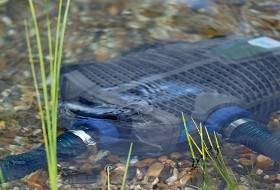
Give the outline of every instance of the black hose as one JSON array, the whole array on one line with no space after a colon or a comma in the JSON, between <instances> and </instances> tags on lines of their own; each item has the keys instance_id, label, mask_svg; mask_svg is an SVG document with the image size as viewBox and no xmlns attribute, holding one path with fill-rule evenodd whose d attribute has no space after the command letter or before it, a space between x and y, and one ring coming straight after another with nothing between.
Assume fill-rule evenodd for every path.
<instances>
[{"instance_id":1,"label":"black hose","mask_svg":"<svg viewBox=\"0 0 280 190\"><path fill-rule=\"evenodd\" d=\"M28 152L22 154L9 156L3 160L0 161L0 168L3 174L4 182L7 182L12 180L19 179L39 169L47 168L46 154L45 152L44 145L42 145L35 149ZM86 144L77 136L70 132L66 132L58 137L57 142L57 155L58 161L67 161L85 152L86 152L87 148Z\"/></svg>"},{"instance_id":2,"label":"black hose","mask_svg":"<svg viewBox=\"0 0 280 190\"><path fill-rule=\"evenodd\" d=\"M237 128L233 130L230 137L230 141L242 144L255 151L261 154L263 154L267 156L276 161L280 161L280 138L278 137L277 137L268 130L267 130L265 125L255 121L251 120L248 121L238 126Z\"/></svg>"}]
</instances>

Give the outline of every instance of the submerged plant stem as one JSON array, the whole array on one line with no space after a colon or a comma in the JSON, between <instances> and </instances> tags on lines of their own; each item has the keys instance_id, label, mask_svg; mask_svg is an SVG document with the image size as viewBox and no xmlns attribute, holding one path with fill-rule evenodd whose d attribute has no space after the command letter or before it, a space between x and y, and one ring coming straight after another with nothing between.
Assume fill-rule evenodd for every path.
<instances>
[{"instance_id":1,"label":"submerged plant stem","mask_svg":"<svg viewBox=\"0 0 280 190\"><path fill-rule=\"evenodd\" d=\"M43 94L43 103L41 100L41 96L39 88L39 84L36 73L34 62L32 49L29 36L29 30L26 22L25 24L27 45L28 47L29 61L31 65L31 69L34 82L35 92L36 90L37 100L44 139L48 166L50 186L52 190L57 190L58 188L57 184L58 180L57 173L57 144L56 140L57 136L57 126L58 94L58 88L60 72L60 68L62 60L63 49L64 35L66 28L67 20L70 4L70 0L67 0L66 8L65 8L62 26L61 25L62 6L63 0L59 0L59 8L57 26L55 46L55 52L53 52L52 45L51 27L49 15L47 7L48 5L48 0L45 0L45 5L48 39L48 45L50 60L49 59L50 69L49 73L51 77L51 86L49 90L46 78L47 74L43 51L41 44L41 37L38 25L37 20L36 12L32 0L28 0L34 26L36 39L36 44L39 57L40 77L42 84Z\"/></svg>"},{"instance_id":2,"label":"submerged plant stem","mask_svg":"<svg viewBox=\"0 0 280 190\"><path fill-rule=\"evenodd\" d=\"M123 178L121 189L122 190L126 189L125 188L126 180L129 166L131 154L133 146L133 143L131 143L130 146L127 159L126 163L125 172Z\"/></svg>"}]
</instances>

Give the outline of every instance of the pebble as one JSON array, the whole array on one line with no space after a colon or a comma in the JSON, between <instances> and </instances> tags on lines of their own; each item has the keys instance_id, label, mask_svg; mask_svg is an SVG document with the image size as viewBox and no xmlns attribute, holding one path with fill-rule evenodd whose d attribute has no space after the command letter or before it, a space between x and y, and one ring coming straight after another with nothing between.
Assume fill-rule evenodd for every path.
<instances>
[{"instance_id":1,"label":"pebble","mask_svg":"<svg viewBox=\"0 0 280 190\"><path fill-rule=\"evenodd\" d=\"M155 177L159 177L159 176L162 171L164 167L164 166L163 164L159 162L156 162L152 164L149 168L146 175L149 176Z\"/></svg>"},{"instance_id":2,"label":"pebble","mask_svg":"<svg viewBox=\"0 0 280 190\"><path fill-rule=\"evenodd\" d=\"M0 130L2 130L6 128L5 121L0 121Z\"/></svg>"},{"instance_id":3,"label":"pebble","mask_svg":"<svg viewBox=\"0 0 280 190\"><path fill-rule=\"evenodd\" d=\"M239 190L250 190L250 188L248 186L244 185L238 185L236 189Z\"/></svg>"},{"instance_id":4,"label":"pebble","mask_svg":"<svg viewBox=\"0 0 280 190\"><path fill-rule=\"evenodd\" d=\"M166 159L166 164L172 167L175 167L176 166L176 162L172 161L174 160L169 159L167 161Z\"/></svg>"},{"instance_id":5,"label":"pebble","mask_svg":"<svg viewBox=\"0 0 280 190\"><path fill-rule=\"evenodd\" d=\"M158 177L156 177L152 183L153 187L154 186L160 182L158 181L160 181Z\"/></svg>"},{"instance_id":6,"label":"pebble","mask_svg":"<svg viewBox=\"0 0 280 190\"><path fill-rule=\"evenodd\" d=\"M111 184L121 184L123 179L123 173L117 172L113 171L115 172L111 172Z\"/></svg>"},{"instance_id":7,"label":"pebble","mask_svg":"<svg viewBox=\"0 0 280 190\"><path fill-rule=\"evenodd\" d=\"M274 190L280 190L280 183L276 183L274 186Z\"/></svg>"},{"instance_id":8,"label":"pebble","mask_svg":"<svg viewBox=\"0 0 280 190\"><path fill-rule=\"evenodd\" d=\"M239 161L239 163L243 165L244 166L253 166L255 162L255 161L250 159L244 158L240 158Z\"/></svg>"},{"instance_id":9,"label":"pebble","mask_svg":"<svg viewBox=\"0 0 280 190\"><path fill-rule=\"evenodd\" d=\"M141 168L142 169L137 168L136 172L136 176L137 180L142 180L144 178L145 172L143 170L145 169Z\"/></svg>"},{"instance_id":10,"label":"pebble","mask_svg":"<svg viewBox=\"0 0 280 190\"><path fill-rule=\"evenodd\" d=\"M173 160L177 160L183 157L183 154L179 152L174 152L170 154L170 158Z\"/></svg>"},{"instance_id":11,"label":"pebble","mask_svg":"<svg viewBox=\"0 0 280 190\"><path fill-rule=\"evenodd\" d=\"M257 169L256 173L257 175L261 175L263 172L263 170L261 169ZM280 177L280 176L279 175L279 177Z\"/></svg>"},{"instance_id":12,"label":"pebble","mask_svg":"<svg viewBox=\"0 0 280 190\"><path fill-rule=\"evenodd\" d=\"M33 173L26 178L26 180L25 180L28 185L29 186L35 188L39 190L43 190L46 189L46 184L45 184L47 180L47 173L44 171L40 170L38 171L37 171Z\"/></svg>"},{"instance_id":13,"label":"pebble","mask_svg":"<svg viewBox=\"0 0 280 190\"><path fill-rule=\"evenodd\" d=\"M0 4L1 6L8 2L10 0L0 0Z\"/></svg>"},{"instance_id":14,"label":"pebble","mask_svg":"<svg viewBox=\"0 0 280 190\"><path fill-rule=\"evenodd\" d=\"M96 60L102 62L107 61L110 57L110 56L108 52L108 50L104 49L100 49L100 50L96 52L95 57L96 55Z\"/></svg>"},{"instance_id":15,"label":"pebble","mask_svg":"<svg viewBox=\"0 0 280 190\"><path fill-rule=\"evenodd\" d=\"M11 19L10 18L6 16L2 16L1 21L7 25L7 26L11 26L13 24Z\"/></svg>"},{"instance_id":16,"label":"pebble","mask_svg":"<svg viewBox=\"0 0 280 190\"><path fill-rule=\"evenodd\" d=\"M140 168L149 166L154 162L157 160L154 158L147 158L139 161L135 164L136 166L136 167Z\"/></svg>"},{"instance_id":17,"label":"pebble","mask_svg":"<svg viewBox=\"0 0 280 190\"><path fill-rule=\"evenodd\" d=\"M267 168L271 166L273 166L274 163L275 162L268 157L263 155L258 155L256 159L256 167L259 168L263 169Z\"/></svg>"},{"instance_id":18,"label":"pebble","mask_svg":"<svg viewBox=\"0 0 280 190\"><path fill-rule=\"evenodd\" d=\"M160 189L165 190L169 189L168 185L162 182L161 182L157 184L157 187Z\"/></svg>"},{"instance_id":19,"label":"pebble","mask_svg":"<svg viewBox=\"0 0 280 190\"><path fill-rule=\"evenodd\" d=\"M133 156L130 160L130 165L134 165L139 161L137 156Z\"/></svg>"},{"instance_id":20,"label":"pebble","mask_svg":"<svg viewBox=\"0 0 280 190\"><path fill-rule=\"evenodd\" d=\"M192 175L188 174L184 175L181 179L180 177L179 183L179 186L182 187L186 185L187 183L191 181L192 177Z\"/></svg>"},{"instance_id":21,"label":"pebble","mask_svg":"<svg viewBox=\"0 0 280 190\"><path fill-rule=\"evenodd\" d=\"M276 177L276 179L280 181L280 174L277 174Z\"/></svg>"},{"instance_id":22,"label":"pebble","mask_svg":"<svg viewBox=\"0 0 280 190\"><path fill-rule=\"evenodd\" d=\"M168 158L167 156L161 156L157 159L161 162L165 162Z\"/></svg>"},{"instance_id":23,"label":"pebble","mask_svg":"<svg viewBox=\"0 0 280 190\"><path fill-rule=\"evenodd\" d=\"M264 180L266 180L270 179L270 176L268 175L264 175L263 179L264 177Z\"/></svg>"},{"instance_id":24,"label":"pebble","mask_svg":"<svg viewBox=\"0 0 280 190\"><path fill-rule=\"evenodd\" d=\"M177 168L174 168L173 171L173 175L166 180L166 182L168 185L172 185L172 183L173 183L178 179L178 175L179 173Z\"/></svg>"}]
</instances>

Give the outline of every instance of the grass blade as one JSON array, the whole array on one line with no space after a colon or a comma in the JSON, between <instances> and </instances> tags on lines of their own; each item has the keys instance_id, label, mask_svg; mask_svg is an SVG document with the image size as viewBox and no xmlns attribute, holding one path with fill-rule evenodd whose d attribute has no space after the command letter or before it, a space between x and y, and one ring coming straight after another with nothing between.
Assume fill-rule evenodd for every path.
<instances>
[{"instance_id":1,"label":"grass blade","mask_svg":"<svg viewBox=\"0 0 280 190\"><path fill-rule=\"evenodd\" d=\"M29 60L31 68L32 78L33 76L33 81L35 89L37 101L41 123L42 130L43 132L43 136L45 144L46 154L48 163L50 163L49 144L48 142L47 131L45 124L45 116L44 116L42 104L40 96L39 87L35 69L34 64L33 54L31 46L29 34L30 34L27 22L25 20L25 31L27 47L29 56ZM51 171L50 165L48 165L48 170Z\"/></svg>"},{"instance_id":2,"label":"grass blade","mask_svg":"<svg viewBox=\"0 0 280 190\"><path fill-rule=\"evenodd\" d=\"M52 190L57 190L57 184L58 180L57 173L57 147L56 143L57 133L57 126L58 94L58 87L60 75L60 68L62 60L63 49L64 35L66 28L67 21L70 4L70 0L67 0L66 8L65 8L62 26L61 25L62 6L63 0L59 0L59 9L58 14L56 35L55 48L55 52L53 52L51 30L51 24L48 11L48 0L45 0L45 11L47 27L48 41L48 47L50 59L49 61L50 67L51 84L51 88L49 90L47 85L46 78L47 75L45 66L43 51L41 44L40 33L38 25L37 20L36 12L32 0L28 0L31 14L35 31L37 49L39 57L39 61L40 73L43 91L43 103L40 97L39 83L36 75L32 49L29 36L29 30L26 22L25 24L26 28L26 37L29 57L29 61L31 65L31 69L36 93L39 110L45 145L48 164L50 186ZM51 106L48 104L51 103Z\"/></svg>"},{"instance_id":3,"label":"grass blade","mask_svg":"<svg viewBox=\"0 0 280 190\"><path fill-rule=\"evenodd\" d=\"M4 178L1 168L0 169L0 189L6 190L6 188L4 182L5 181Z\"/></svg>"},{"instance_id":4,"label":"grass blade","mask_svg":"<svg viewBox=\"0 0 280 190\"><path fill-rule=\"evenodd\" d=\"M130 159L133 146L133 142L132 144L131 142L129 150L126 164L125 171L123 178L121 189L122 190L124 190L127 176L129 164L130 163Z\"/></svg>"}]
</instances>

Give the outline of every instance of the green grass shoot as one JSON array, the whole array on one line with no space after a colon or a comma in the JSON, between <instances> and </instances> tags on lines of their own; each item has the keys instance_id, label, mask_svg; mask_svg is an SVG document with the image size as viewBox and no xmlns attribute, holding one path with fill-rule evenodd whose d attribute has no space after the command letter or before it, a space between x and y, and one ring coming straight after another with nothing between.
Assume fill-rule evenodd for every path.
<instances>
[{"instance_id":1,"label":"green grass shoot","mask_svg":"<svg viewBox=\"0 0 280 190\"><path fill-rule=\"evenodd\" d=\"M211 188L211 177L208 172L207 169L207 161L209 160L211 164L215 169L216 171L226 183L227 185L227 189L232 190L236 188L237 184L236 180L231 170L227 168L222 155L220 146L217 135L218 134L214 133L214 140L212 140L206 127L204 127L200 123L199 127L193 119L191 120L194 124L200 137L200 143L197 143L194 139L190 134L186 125L186 121L183 112L182 114L182 119L184 124L188 145L190 149L192 157L195 162L199 159L199 163L194 163L201 169L203 176L203 182L201 188L207 190ZM198 158L195 153L195 149L197 151L200 157ZM210 145L211 148L207 147ZM207 138L204 137L206 136Z\"/></svg>"},{"instance_id":2,"label":"green grass shoot","mask_svg":"<svg viewBox=\"0 0 280 190\"><path fill-rule=\"evenodd\" d=\"M130 146L127 159L126 163L125 172L123 178L121 189L122 190L126 189L125 188L126 180L129 166L130 162L131 152L132 154L133 143L131 143Z\"/></svg>"},{"instance_id":3,"label":"green grass shoot","mask_svg":"<svg viewBox=\"0 0 280 190\"><path fill-rule=\"evenodd\" d=\"M4 182L5 181L4 178L1 168L0 169L0 189L6 190L6 188Z\"/></svg>"},{"instance_id":4,"label":"green grass shoot","mask_svg":"<svg viewBox=\"0 0 280 190\"><path fill-rule=\"evenodd\" d=\"M36 44L39 61L40 78L38 79L36 72L33 49L31 45L31 40L29 36L30 32L30 28L27 21L25 21L25 25L26 41L28 50L29 60L31 67L35 91L36 92L38 108L41 121L41 125L45 144L49 175L50 187L53 190L57 190L58 188L57 184L58 180L57 173L57 152L56 148L57 128L57 121L58 99L58 87L60 76L60 68L62 60L64 36L66 28L69 9L71 0L67 0L64 12L63 19L61 18L63 12L62 8L63 0L59 0L59 7L57 21L55 44L55 49L53 53L52 45L51 24L49 17L48 10L48 0L45 0L45 9L47 28L48 39L49 61L49 71L47 74L47 66L41 42L41 37L40 30L38 25L36 11L32 0L28 0L29 5L33 23L34 31L35 29ZM51 81L50 88L47 84L47 77L48 73L51 77ZM41 81L42 85L42 91L40 90L39 81Z\"/></svg>"}]
</instances>

